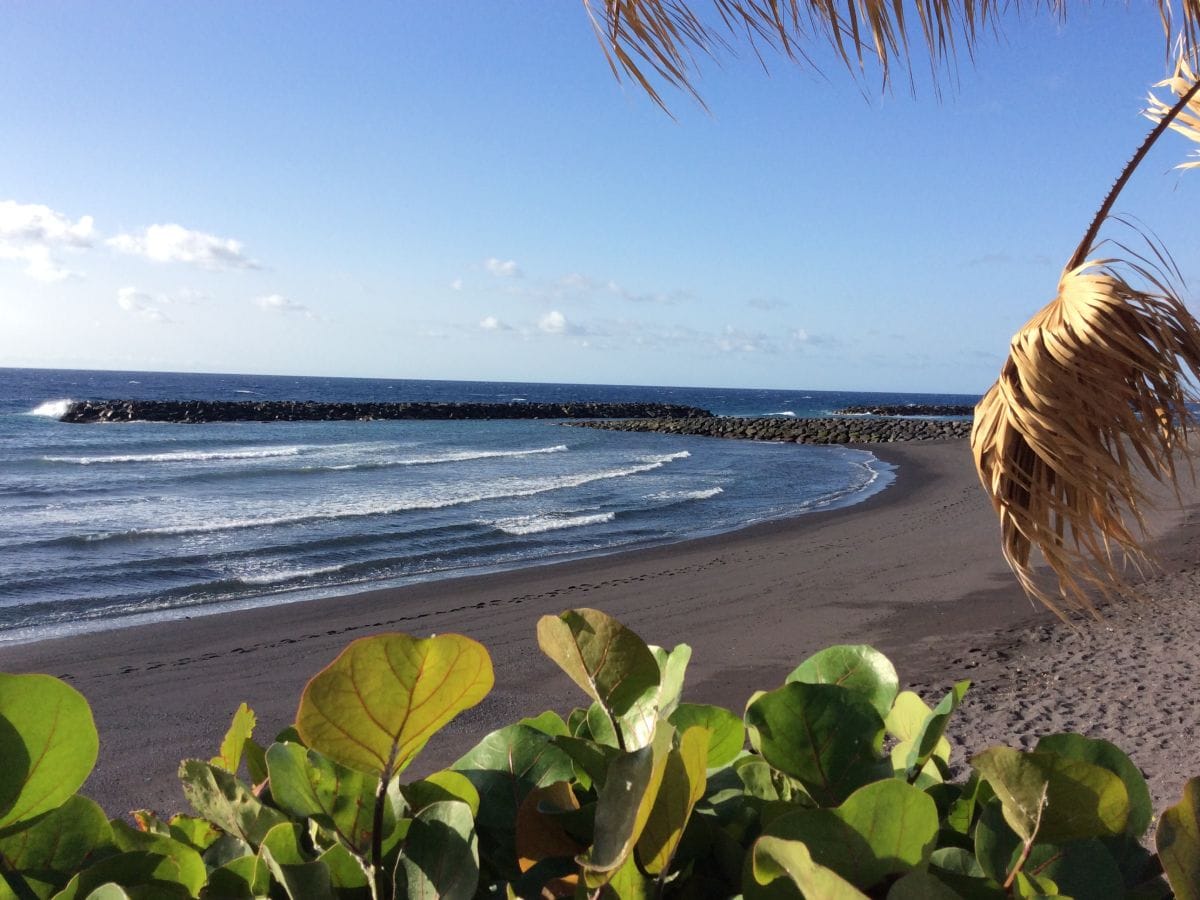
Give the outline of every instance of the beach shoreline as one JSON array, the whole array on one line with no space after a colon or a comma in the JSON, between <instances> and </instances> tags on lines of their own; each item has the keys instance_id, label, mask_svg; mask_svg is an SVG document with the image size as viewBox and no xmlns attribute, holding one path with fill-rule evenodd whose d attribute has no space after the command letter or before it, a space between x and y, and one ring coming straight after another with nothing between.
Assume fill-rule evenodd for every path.
<instances>
[{"instance_id":1,"label":"beach shoreline","mask_svg":"<svg viewBox=\"0 0 1200 900\"><path fill-rule=\"evenodd\" d=\"M566 711L584 698L536 648L536 619L571 607L594 606L618 617L652 644L688 643L694 648L685 697L740 710L753 690L774 687L810 653L834 643L871 643L894 658L903 683L939 687L949 677L971 677L979 666L1003 686L1009 680L995 648L1052 621L1022 595L1000 557L996 520L977 482L966 441L871 446L870 451L897 468L894 484L857 504L755 525L730 533L608 555L533 567L22 644L0 649L0 668L10 672L43 671L65 678L90 700L101 736L100 762L84 790L114 816L142 806L167 814L185 807L175 776L180 758L212 756L236 706L244 700L257 712L263 742L291 722L303 684L353 639L382 631L459 632L480 640L492 654L497 684L488 698L450 724L417 759L413 772L427 772L451 762L491 730L547 708ZM1155 521L1159 533L1171 534L1183 519L1177 512Z\"/></svg>"}]
</instances>

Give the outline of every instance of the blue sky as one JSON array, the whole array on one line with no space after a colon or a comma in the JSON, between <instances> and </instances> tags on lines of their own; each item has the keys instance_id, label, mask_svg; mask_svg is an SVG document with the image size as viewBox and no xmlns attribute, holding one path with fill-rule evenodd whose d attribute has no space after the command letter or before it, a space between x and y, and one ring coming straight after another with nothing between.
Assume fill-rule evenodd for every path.
<instances>
[{"instance_id":1,"label":"blue sky","mask_svg":"<svg viewBox=\"0 0 1200 900\"><path fill-rule=\"evenodd\" d=\"M903 78L887 93L870 78L857 83L820 47L821 74L773 59L767 76L749 52L703 65L698 85L710 110L669 91L672 120L632 86L614 82L580 2L473 0L443 4L32 2L7 3L0 35L0 82L7 87L0 125L0 365L393 377L842 389L982 392L994 379L1012 332L1053 294L1058 274L1109 184L1150 126L1139 115L1147 88L1167 72L1158 14L1142 3L1073 10L1066 24L1045 15L1011 18L1000 41L987 40L937 97L921 77L914 98ZM1196 177L1172 170L1191 148L1169 136L1144 166L1117 208L1141 219L1168 244L1185 274L1200 277L1200 249L1194 223Z\"/></svg>"}]
</instances>

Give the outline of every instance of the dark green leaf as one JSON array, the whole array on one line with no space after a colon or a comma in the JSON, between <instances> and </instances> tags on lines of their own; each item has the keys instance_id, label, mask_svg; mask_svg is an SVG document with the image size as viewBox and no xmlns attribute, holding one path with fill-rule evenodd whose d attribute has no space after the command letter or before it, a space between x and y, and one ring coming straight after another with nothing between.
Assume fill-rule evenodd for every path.
<instances>
[{"instance_id":1,"label":"dark green leaf","mask_svg":"<svg viewBox=\"0 0 1200 900\"><path fill-rule=\"evenodd\" d=\"M479 874L479 862L477 842L471 810L465 803L454 801L432 803L420 811L412 823L396 871L396 883L406 885L406 900L470 900L475 895Z\"/></svg>"},{"instance_id":2,"label":"dark green leaf","mask_svg":"<svg viewBox=\"0 0 1200 900\"><path fill-rule=\"evenodd\" d=\"M881 653L868 645L837 645L818 651L787 676L786 683L799 682L814 684L836 684L855 692L868 700L882 719L886 718L897 696L899 684L896 672L891 662Z\"/></svg>"},{"instance_id":3,"label":"dark green leaf","mask_svg":"<svg viewBox=\"0 0 1200 900\"><path fill-rule=\"evenodd\" d=\"M257 847L270 829L287 821L286 817L278 811L265 806L235 776L200 760L185 760L181 765L179 773L185 795L195 811L215 825Z\"/></svg>"},{"instance_id":4,"label":"dark green leaf","mask_svg":"<svg viewBox=\"0 0 1200 900\"><path fill-rule=\"evenodd\" d=\"M1109 742L1099 739L1091 739L1078 734L1057 734L1041 738L1035 749L1040 752L1051 752L1068 758L1080 760L1097 765L1117 775L1125 785L1130 803L1130 809L1126 830L1136 837L1141 837L1146 832L1153 815L1151 798L1145 778L1125 753Z\"/></svg>"}]
</instances>

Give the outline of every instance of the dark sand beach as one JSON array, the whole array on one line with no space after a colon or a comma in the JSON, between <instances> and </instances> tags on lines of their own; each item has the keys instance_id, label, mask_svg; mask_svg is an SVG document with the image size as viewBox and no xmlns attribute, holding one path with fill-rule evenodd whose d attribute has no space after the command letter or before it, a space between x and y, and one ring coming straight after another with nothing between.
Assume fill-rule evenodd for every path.
<instances>
[{"instance_id":1,"label":"dark sand beach","mask_svg":"<svg viewBox=\"0 0 1200 900\"><path fill-rule=\"evenodd\" d=\"M895 484L860 504L674 545L566 563L14 646L0 651L0 667L8 671L41 671L67 678L92 704L101 736L101 757L85 791L114 815L139 806L170 813L185 805L174 776L180 758L212 755L237 704L246 700L257 713L263 740L291 722L303 683L354 638L392 629L421 635L457 631L481 640L493 654L497 686L489 697L438 735L414 765L422 772L450 762L493 728L547 708L568 709L583 697L537 650L534 627L539 616L578 606L595 606L617 616L654 644L692 644L687 697L740 710L752 689L774 687L809 653L833 643L872 643L894 658L903 682L937 692L957 677L977 681L951 734L964 754L999 741L1020 746L1037 734L1070 729L1116 741L1150 776L1157 807L1175 801L1188 774L1200 774L1200 760L1188 756L1196 737L1196 650L1200 627L1194 547L1200 531L1190 510L1163 513L1151 523L1168 566L1150 586L1154 602L1072 630L1024 598L1000 558L996 521L976 480L966 441L871 447L899 469Z\"/></svg>"}]
</instances>

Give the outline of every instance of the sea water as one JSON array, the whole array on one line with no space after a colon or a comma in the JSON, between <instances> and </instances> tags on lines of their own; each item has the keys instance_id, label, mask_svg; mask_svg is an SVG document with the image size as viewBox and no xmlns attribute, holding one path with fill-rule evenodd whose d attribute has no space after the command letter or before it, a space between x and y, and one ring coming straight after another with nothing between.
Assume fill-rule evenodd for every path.
<instances>
[{"instance_id":1,"label":"sea water","mask_svg":"<svg viewBox=\"0 0 1200 900\"><path fill-rule=\"evenodd\" d=\"M869 403L973 403L977 397L615 386L0 369L0 642L33 639L141 622L552 562L724 532L757 522L855 502L888 484L891 469L864 450L592 430L541 420L67 425L56 420L70 400L155 399L492 402L639 401L689 404L723 415L819 416L846 405Z\"/></svg>"}]
</instances>

